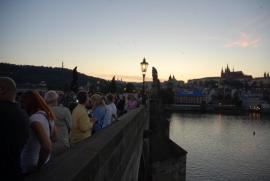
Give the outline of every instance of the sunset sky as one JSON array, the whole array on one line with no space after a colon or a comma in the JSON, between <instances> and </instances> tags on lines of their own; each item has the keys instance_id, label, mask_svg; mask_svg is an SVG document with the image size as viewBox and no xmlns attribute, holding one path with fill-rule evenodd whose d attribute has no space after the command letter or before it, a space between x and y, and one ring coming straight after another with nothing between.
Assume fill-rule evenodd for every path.
<instances>
[{"instance_id":1,"label":"sunset sky","mask_svg":"<svg viewBox=\"0 0 270 181\"><path fill-rule=\"evenodd\" d=\"M222 67L228 64L236 70L242 70L246 74L250 74L255 77L262 76L265 71L270 72L270 0L136 0L61 0L0 0L0 62L20 64L52 66L60 66L63 60L65 68L72 68L78 65L78 71L94 76L111 79L113 75L127 81L141 81L140 63L144 56L150 64L146 75L151 78L151 66L157 67L160 80L166 79L173 73L178 80L186 80L194 78L213 76L219 76Z\"/></svg>"}]
</instances>

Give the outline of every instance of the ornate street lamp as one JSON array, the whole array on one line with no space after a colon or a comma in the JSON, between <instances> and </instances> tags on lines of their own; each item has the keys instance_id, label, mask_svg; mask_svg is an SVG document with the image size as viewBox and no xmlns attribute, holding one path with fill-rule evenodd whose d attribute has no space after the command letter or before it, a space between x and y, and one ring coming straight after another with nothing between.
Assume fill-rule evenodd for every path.
<instances>
[{"instance_id":1,"label":"ornate street lamp","mask_svg":"<svg viewBox=\"0 0 270 181\"><path fill-rule=\"evenodd\" d=\"M145 77L148 66L148 61L147 63L145 57L141 63L140 62L141 68L141 69L143 77L143 83L142 98L142 102L145 106L146 103L145 94Z\"/></svg>"}]
</instances>

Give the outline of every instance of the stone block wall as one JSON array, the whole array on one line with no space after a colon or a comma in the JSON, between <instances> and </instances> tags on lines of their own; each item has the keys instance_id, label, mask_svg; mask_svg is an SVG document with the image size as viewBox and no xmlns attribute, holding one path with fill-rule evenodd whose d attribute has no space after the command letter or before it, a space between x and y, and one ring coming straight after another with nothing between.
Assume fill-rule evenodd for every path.
<instances>
[{"instance_id":1,"label":"stone block wall","mask_svg":"<svg viewBox=\"0 0 270 181\"><path fill-rule=\"evenodd\" d=\"M138 176L141 156L143 149L143 133L145 128L148 123L148 114L143 106L140 107L119 118L119 121L92 136L92 137L74 146L67 152L55 158L42 169L36 173L24 178L25 180L46 181L59 181L63 180L68 181L104 181L108 180L123 181L138 181Z\"/></svg>"}]
</instances>

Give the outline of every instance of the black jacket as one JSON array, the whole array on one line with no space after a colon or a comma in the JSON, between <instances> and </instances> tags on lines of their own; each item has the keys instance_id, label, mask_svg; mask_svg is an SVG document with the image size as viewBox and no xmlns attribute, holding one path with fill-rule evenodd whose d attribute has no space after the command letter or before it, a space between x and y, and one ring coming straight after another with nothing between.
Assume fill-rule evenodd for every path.
<instances>
[{"instance_id":1,"label":"black jacket","mask_svg":"<svg viewBox=\"0 0 270 181\"><path fill-rule=\"evenodd\" d=\"M0 101L0 122L1 126L0 137L1 141L0 144L2 144L0 151L1 155L1 172L3 172L2 178L8 178L8 180L20 180L20 155L23 148L27 141L29 133L29 119L26 113L20 108L18 104L6 101Z\"/></svg>"}]
</instances>

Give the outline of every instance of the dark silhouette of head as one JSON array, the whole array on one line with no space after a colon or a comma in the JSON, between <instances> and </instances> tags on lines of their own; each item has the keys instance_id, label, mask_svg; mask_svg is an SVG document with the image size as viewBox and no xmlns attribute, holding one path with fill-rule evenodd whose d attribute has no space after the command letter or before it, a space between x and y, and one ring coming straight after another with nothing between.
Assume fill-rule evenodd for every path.
<instances>
[{"instance_id":1,"label":"dark silhouette of head","mask_svg":"<svg viewBox=\"0 0 270 181\"><path fill-rule=\"evenodd\" d=\"M13 79L12 79L8 77L0 77L0 101L8 101L15 102L16 94L16 85Z\"/></svg>"},{"instance_id":2,"label":"dark silhouette of head","mask_svg":"<svg viewBox=\"0 0 270 181\"><path fill-rule=\"evenodd\" d=\"M88 93L85 91L79 91L77 95L77 97L79 104L86 104L88 101Z\"/></svg>"}]
</instances>

